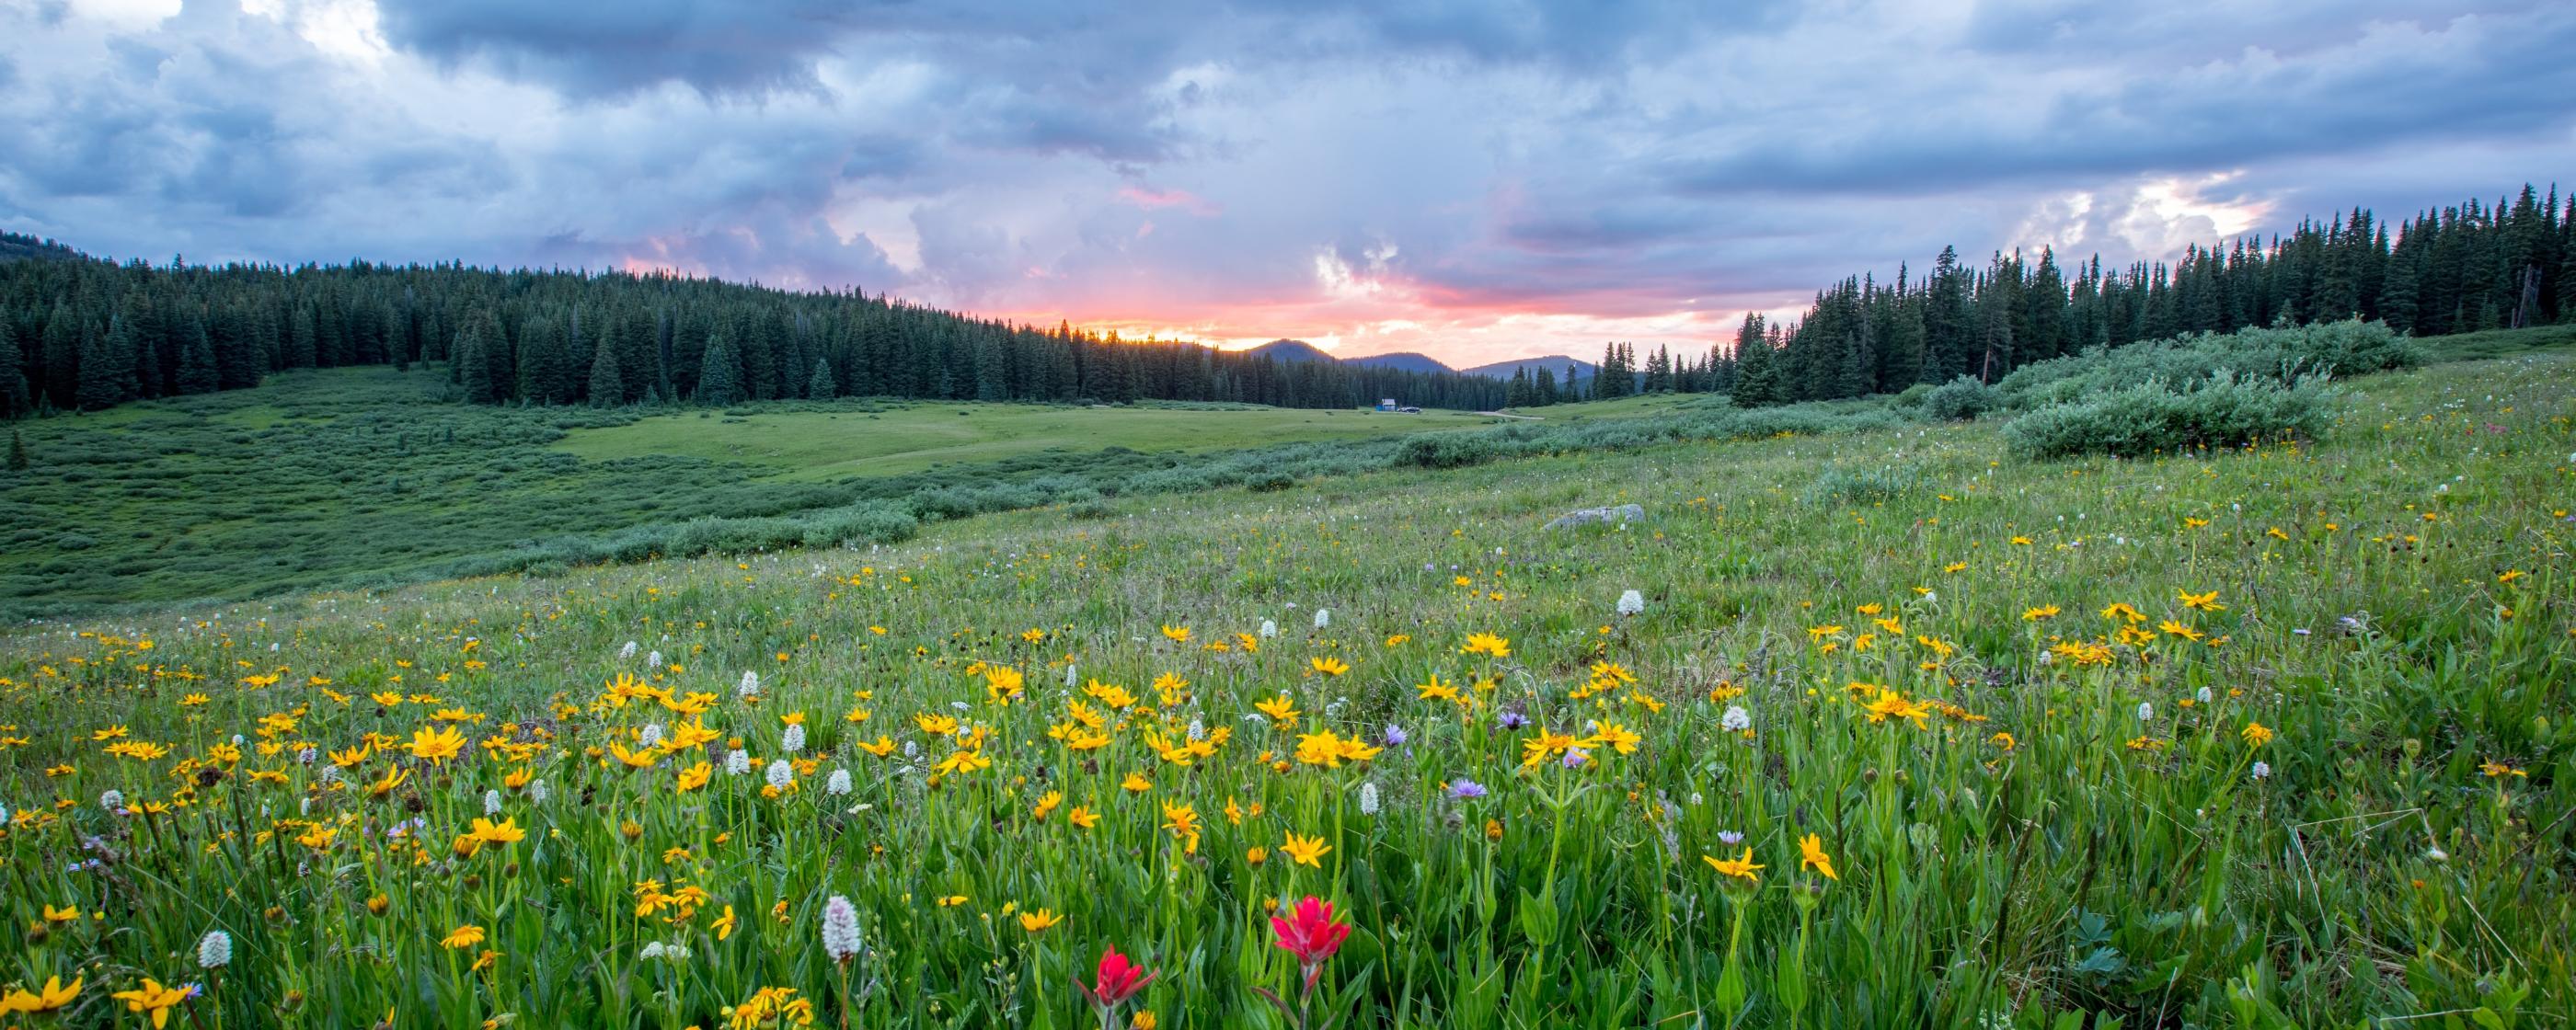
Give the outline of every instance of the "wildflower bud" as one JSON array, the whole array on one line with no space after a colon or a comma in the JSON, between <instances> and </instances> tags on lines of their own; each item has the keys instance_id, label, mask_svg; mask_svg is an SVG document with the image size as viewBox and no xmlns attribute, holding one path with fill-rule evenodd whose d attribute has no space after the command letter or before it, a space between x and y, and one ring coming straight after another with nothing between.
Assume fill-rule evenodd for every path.
<instances>
[{"instance_id":1,"label":"wildflower bud","mask_svg":"<svg viewBox=\"0 0 2576 1030\"><path fill-rule=\"evenodd\" d=\"M40 920L29 923L29 928L25 935L26 942L30 947L41 946L47 941L50 935L50 930L44 922Z\"/></svg>"},{"instance_id":2,"label":"wildflower bud","mask_svg":"<svg viewBox=\"0 0 2576 1030\"><path fill-rule=\"evenodd\" d=\"M370 896L365 903L366 910L373 916L382 917L389 909L389 898L385 895L380 893Z\"/></svg>"}]
</instances>

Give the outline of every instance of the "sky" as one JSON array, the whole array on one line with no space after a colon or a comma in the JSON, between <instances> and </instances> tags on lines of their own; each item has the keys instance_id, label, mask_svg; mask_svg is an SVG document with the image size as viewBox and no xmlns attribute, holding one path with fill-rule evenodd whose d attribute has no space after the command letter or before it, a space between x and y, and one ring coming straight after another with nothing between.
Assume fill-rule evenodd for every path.
<instances>
[{"instance_id":1,"label":"sky","mask_svg":"<svg viewBox=\"0 0 2576 1030\"><path fill-rule=\"evenodd\" d=\"M1237 346L1294 336L1347 357L1410 349L1461 365L1557 353L1592 358L1609 339L1701 349L1751 311L1790 315L1842 276L1925 265L1946 244L1969 256L2041 246L2121 264L2362 204L2391 216L2576 176L2576 4L2559 1L2437 4L2388 0L2049 4L2023 0L1636 2L1621 0L1121 0L1105 4L1036 0L0 0L0 226L122 259L281 262L364 260L680 272L794 288L856 288L982 315Z\"/></svg>"}]
</instances>

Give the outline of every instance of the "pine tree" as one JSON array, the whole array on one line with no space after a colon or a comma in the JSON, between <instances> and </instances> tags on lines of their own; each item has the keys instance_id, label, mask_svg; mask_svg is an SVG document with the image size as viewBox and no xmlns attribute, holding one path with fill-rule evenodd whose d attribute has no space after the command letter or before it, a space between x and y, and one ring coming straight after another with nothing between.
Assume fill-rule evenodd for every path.
<instances>
[{"instance_id":1,"label":"pine tree","mask_svg":"<svg viewBox=\"0 0 2576 1030\"><path fill-rule=\"evenodd\" d=\"M190 395L215 392L222 387L214 349L202 320L192 315L183 319L175 385L179 394Z\"/></svg>"},{"instance_id":2,"label":"pine tree","mask_svg":"<svg viewBox=\"0 0 2576 1030\"><path fill-rule=\"evenodd\" d=\"M12 471L24 471L30 467L30 458L21 435L17 430L12 430L11 443L7 460L7 468Z\"/></svg>"},{"instance_id":3,"label":"pine tree","mask_svg":"<svg viewBox=\"0 0 2576 1030\"><path fill-rule=\"evenodd\" d=\"M84 339L80 363L81 373L76 399L80 409L87 411L103 410L136 397L135 366L136 341L132 322L121 314L112 322L106 334L94 334Z\"/></svg>"},{"instance_id":4,"label":"pine tree","mask_svg":"<svg viewBox=\"0 0 2576 1030\"><path fill-rule=\"evenodd\" d=\"M620 366L617 344L612 333L602 332L599 338L588 378L588 400L592 407L611 407L623 405L626 401L624 376Z\"/></svg>"},{"instance_id":5,"label":"pine tree","mask_svg":"<svg viewBox=\"0 0 2576 1030\"><path fill-rule=\"evenodd\" d=\"M740 362L728 337L718 335L707 343L697 383L697 401L702 404L719 407L730 406L742 400Z\"/></svg>"},{"instance_id":6,"label":"pine tree","mask_svg":"<svg viewBox=\"0 0 2576 1030\"><path fill-rule=\"evenodd\" d=\"M31 414L33 410L31 395L21 370L23 363L23 354L17 339L14 321L5 310L0 310L0 419L11 419Z\"/></svg>"},{"instance_id":7,"label":"pine tree","mask_svg":"<svg viewBox=\"0 0 2576 1030\"><path fill-rule=\"evenodd\" d=\"M499 400L492 388L493 379L490 348L486 335L487 320L470 316L459 330L452 349L454 374L462 387L467 401L476 404L489 404Z\"/></svg>"},{"instance_id":8,"label":"pine tree","mask_svg":"<svg viewBox=\"0 0 2576 1030\"><path fill-rule=\"evenodd\" d=\"M806 398L816 400L830 400L836 396L836 386L830 361L825 360L812 360L806 386Z\"/></svg>"}]
</instances>

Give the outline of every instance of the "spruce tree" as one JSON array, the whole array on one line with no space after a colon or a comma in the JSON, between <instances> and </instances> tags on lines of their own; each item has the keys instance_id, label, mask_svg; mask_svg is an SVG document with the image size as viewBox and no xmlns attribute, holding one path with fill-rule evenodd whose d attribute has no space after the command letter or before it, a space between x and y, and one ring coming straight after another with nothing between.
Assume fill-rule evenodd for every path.
<instances>
[{"instance_id":1,"label":"spruce tree","mask_svg":"<svg viewBox=\"0 0 2576 1030\"><path fill-rule=\"evenodd\" d=\"M24 471L30 467L30 458L22 437L19 431L12 429L11 442L6 466L12 471Z\"/></svg>"},{"instance_id":2,"label":"spruce tree","mask_svg":"<svg viewBox=\"0 0 2576 1030\"><path fill-rule=\"evenodd\" d=\"M497 400L492 388L493 379L490 362L490 350L486 338L486 319L469 317L458 333L452 350L454 374L462 387L467 401L476 404L490 404Z\"/></svg>"},{"instance_id":3,"label":"spruce tree","mask_svg":"<svg viewBox=\"0 0 2576 1030\"><path fill-rule=\"evenodd\" d=\"M183 395L210 393L222 388L215 351L201 319L191 316L184 319L181 329L180 351L176 379L177 392Z\"/></svg>"},{"instance_id":4,"label":"spruce tree","mask_svg":"<svg viewBox=\"0 0 2576 1030\"><path fill-rule=\"evenodd\" d=\"M92 334L84 339L80 363L81 373L76 399L79 408L86 411L102 410L135 398L135 335L131 322L120 313L104 334Z\"/></svg>"},{"instance_id":5,"label":"spruce tree","mask_svg":"<svg viewBox=\"0 0 2576 1030\"><path fill-rule=\"evenodd\" d=\"M729 337L721 334L710 339L706 347L697 383L697 399L699 403L719 407L729 406L742 400L740 363Z\"/></svg>"},{"instance_id":6,"label":"spruce tree","mask_svg":"<svg viewBox=\"0 0 2576 1030\"><path fill-rule=\"evenodd\" d=\"M600 334L588 381L588 401L594 407L607 407L620 406L626 402L624 377L619 364L618 349L613 333Z\"/></svg>"},{"instance_id":7,"label":"spruce tree","mask_svg":"<svg viewBox=\"0 0 2576 1030\"><path fill-rule=\"evenodd\" d=\"M14 322L5 310L0 310L0 419L23 417L33 411L31 395L21 370L23 362L22 349L18 342Z\"/></svg>"},{"instance_id":8,"label":"spruce tree","mask_svg":"<svg viewBox=\"0 0 2576 1030\"><path fill-rule=\"evenodd\" d=\"M836 386L829 361L817 358L810 361L810 370L806 387L806 398L814 400L830 400L836 396Z\"/></svg>"}]
</instances>

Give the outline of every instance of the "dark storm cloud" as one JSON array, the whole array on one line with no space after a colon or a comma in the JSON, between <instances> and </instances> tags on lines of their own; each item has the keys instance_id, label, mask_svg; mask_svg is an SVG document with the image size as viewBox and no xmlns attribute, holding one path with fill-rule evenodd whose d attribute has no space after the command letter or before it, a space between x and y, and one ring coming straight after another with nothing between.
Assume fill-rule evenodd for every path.
<instances>
[{"instance_id":1,"label":"dark storm cloud","mask_svg":"<svg viewBox=\"0 0 2576 1030\"><path fill-rule=\"evenodd\" d=\"M821 3L802 0L297 0L23 3L0 0L0 221L112 255L294 261L367 258L668 269L797 287L866 286L926 301L1042 318L1171 318L1252 337L1421 323L1417 350L1446 346L1439 333L1523 314L1570 318L1610 335L1650 322L1694 334L1725 308L1795 306L1820 286L1861 270L2045 242L2119 263L2360 203L2400 212L2576 168L2576 7L2541 2L2442 6L2405 0L2134 4L1700 3L1618 0L1050 4L1024 0Z\"/></svg>"}]
</instances>

